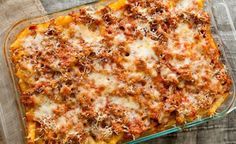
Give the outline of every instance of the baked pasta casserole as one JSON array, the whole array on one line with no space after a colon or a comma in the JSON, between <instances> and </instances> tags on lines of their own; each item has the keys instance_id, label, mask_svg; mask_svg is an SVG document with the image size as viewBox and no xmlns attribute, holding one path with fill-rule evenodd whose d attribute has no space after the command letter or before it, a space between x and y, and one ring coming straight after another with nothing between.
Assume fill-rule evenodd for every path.
<instances>
[{"instance_id":1,"label":"baked pasta casserole","mask_svg":"<svg viewBox=\"0 0 236 144\"><path fill-rule=\"evenodd\" d=\"M31 25L21 32L11 46L11 58L14 65L15 75L17 75L20 92L20 100L24 107L27 138L27 143L32 144L116 144L121 143L154 133L204 117L213 115L229 94L231 87L231 79L224 65L220 59L220 51L211 33L209 16L203 9L204 0L118 0L105 6L98 8L87 6L51 20L44 23Z\"/></svg>"}]
</instances>

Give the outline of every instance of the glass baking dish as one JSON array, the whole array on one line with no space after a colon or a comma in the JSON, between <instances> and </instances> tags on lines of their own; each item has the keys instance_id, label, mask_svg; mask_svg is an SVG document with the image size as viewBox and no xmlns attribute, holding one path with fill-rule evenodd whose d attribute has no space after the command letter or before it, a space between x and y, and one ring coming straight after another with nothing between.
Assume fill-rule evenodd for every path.
<instances>
[{"instance_id":1,"label":"glass baking dish","mask_svg":"<svg viewBox=\"0 0 236 144\"><path fill-rule=\"evenodd\" d=\"M65 10L50 14L20 21L15 24L10 28L5 37L5 42L2 46L3 51L7 66L2 65L0 70L1 74L0 85L1 89L0 104L0 125L1 123L0 131L4 141L7 144L21 144L25 143L24 113L24 109L19 101L19 91L17 81L17 79L14 75L14 68L11 61L10 56L10 45L15 39L18 33L28 26L34 24L42 23L49 20L54 18L60 15L65 15L72 11L77 11L80 7L76 7L68 10ZM226 44L225 37L228 33L232 33L232 40L236 43L236 32L231 18L229 9L227 5L224 0L206 0L205 9L211 17L212 33L222 53L221 59L225 64L230 75L233 81L233 85L231 89L231 92L229 97L217 111L217 113L213 116L200 119L194 121L183 125L177 126L173 126L172 128L150 135L128 142L130 144L142 143L149 140L171 133L181 131L184 129L188 128L216 119L224 117L231 112L236 109L235 81L235 78L232 71L236 66L232 60L225 57L231 57L233 47L227 47ZM96 8L97 8L112 1L105 1L97 3L89 4Z\"/></svg>"}]
</instances>

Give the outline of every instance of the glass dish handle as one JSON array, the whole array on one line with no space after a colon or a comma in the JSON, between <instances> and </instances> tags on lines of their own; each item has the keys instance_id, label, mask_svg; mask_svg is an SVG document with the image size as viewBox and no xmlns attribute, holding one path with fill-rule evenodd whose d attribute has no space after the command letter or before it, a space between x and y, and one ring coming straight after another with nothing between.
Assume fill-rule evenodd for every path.
<instances>
[{"instance_id":1,"label":"glass dish handle","mask_svg":"<svg viewBox=\"0 0 236 144\"><path fill-rule=\"evenodd\" d=\"M230 12L229 8L226 3L225 0L220 0L220 2L218 2L214 3L213 0L209 0L211 1L211 8L210 12L211 12L213 17L211 18L213 19L212 23L216 29L217 33L220 35L222 40L228 40L230 39L226 36L232 35L232 38L230 38L231 40L233 39L235 43L236 41L236 31L232 17L231 13ZM229 49L235 49L235 45L234 47L230 47Z\"/></svg>"},{"instance_id":2,"label":"glass dish handle","mask_svg":"<svg viewBox=\"0 0 236 144\"><path fill-rule=\"evenodd\" d=\"M8 131L6 127L6 123L3 111L2 105L0 103L0 132L1 136L5 143L9 143L6 141L8 140L7 135L8 135Z\"/></svg>"},{"instance_id":3,"label":"glass dish handle","mask_svg":"<svg viewBox=\"0 0 236 144\"><path fill-rule=\"evenodd\" d=\"M232 111L236 110L236 103L235 101L234 106L231 110Z\"/></svg>"},{"instance_id":4,"label":"glass dish handle","mask_svg":"<svg viewBox=\"0 0 236 144\"><path fill-rule=\"evenodd\" d=\"M213 0L209 0L211 5L211 9L210 11L212 14L212 22L213 26L220 37L220 41L222 42L224 49L222 50L223 52L224 57L225 57L227 62L226 65L228 65L230 73L234 82L235 82L236 78L235 76L236 68L236 32L235 28L229 8L225 0L220 0L217 2L216 2ZM232 92L233 98L231 105L227 113L229 113L235 110L236 110L236 99L235 92L236 92L235 88L235 84L233 84L233 88Z\"/></svg>"},{"instance_id":5,"label":"glass dish handle","mask_svg":"<svg viewBox=\"0 0 236 144\"><path fill-rule=\"evenodd\" d=\"M228 6L226 5L225 0L223 0L224 3L221 5L224 6L228 20L231 30L232 36L233 34L233 40L235 44L236 42L236 31L233 20L232 21L232 17L229 10ZM229 111L230 112L234 111L235 109L236 111L236 99L234 95L234 100L231 108ZM236 71L235 64L236 66L235 62L236 64L235 60L231 59L233 61L229 63L231 64L231 66L234 72L235 69ZM235 73L231 72L233 73L231 74L233 79L234 79L233 81L235 82L236 78L235 80L235 74L234 76ZM235 49L235 45L231 46L233 47L228 47L230 50ZM235 95L236 94L235 91L235 85L233 89L233 94ZM233 63L233 67L232 65Z\"/></svg>"},{"instance_id":6,"label":"glass dish handle","mask_svg":"<svg viewBox=\"0 0 236 144\"><path fill-rule=\"evenodd\" d=\"M236 111L236 100L234 100L234 102L231 107L227 112L228 113L232 113L230 112Z\"/></svg>"}]
</instances>

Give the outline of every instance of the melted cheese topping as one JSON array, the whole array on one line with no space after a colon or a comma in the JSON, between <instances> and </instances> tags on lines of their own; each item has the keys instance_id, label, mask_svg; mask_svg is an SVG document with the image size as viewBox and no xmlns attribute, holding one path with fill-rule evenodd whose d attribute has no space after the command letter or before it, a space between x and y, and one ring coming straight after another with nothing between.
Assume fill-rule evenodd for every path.
<instances>
[{"instance_id":1,"label":"melted cheese topping","mask_svg":"<svg viewBox=\"0 0 236 144\"><path fill-rule=\"evenodd\" d=\"M120 0L115 3L97 10L90 7L83 8L66 16L61 16L43 24L30 26L21 33L11 47L12 60L15 65L16 75L19 79L19 84L21 91L21 101L26 111L26 121L29 143L107 143L111 144L119 143L140 137L148 131L156 132L176 124L180 124L213 114L229 94L231 84L231 80L223 64L220 60L220 55L210 33L210 20L208 15L203 11L199 0L165 0L161 1L139 0L132 1Z\"/></svg>"},{"instance_id":2,"label":"melted cheese topping","mask_svg":"<svg viewBox=\"0 0 236 144\"><path fill-rule=\"evenodd\" d=\"M53 102L49 100L45 102L35 111L35 112L34 114L36 118L38 118L42 120L45 118L49 117L53 117L54 114L53 111L54 110L57 108L57 104L56 104Z\"/></svg>"},{"instance_id":3,"label":"melted cheese topping","mask_svg":"<svg viewBox=\"0 0 236 144\"><path fill-rule=\"evenodd\" d=\"M99 33L100 32L96 31L95 32L88 29L89 28L83 25L77 25L79 26L75 26L74 28L76 31L76 35L77 37L81 37L86 41L84 42L91 43L96 43L100 41L101 39L102 41L102 38Z\"/></svg>"},{"instance_id":4,"label":"melted cheese topping","mask_svg":"<svg viewBox=\"0 0 236 144\"><path fill-rule=\"evenodd\" d=\"M188 24L182 23L180 24L179 24L175 31L175 32L179 34L179 40L181 43L185 43L187 42L191 43L194 42L194 34L197 33L196 30L192 29L190 29Z\"/></svg>"},{"instance_id":5,"label":"melted cheese topping","mask_svg":"<svg viewBox=\"0 0 236 144\"><path fill-rule=\"evenodd\" d=\"M180 2L175 6L179 9L184 9L189 8L194 5L194 1L188 0L180 0Z\"/></svg>"},{"instance_id":6,"label":"melted cheese topping","mask_svg":"<svg viewBox=\"0 0 236 144\"><path fill-rule=\"evenodd\" d=\"M126 108L133 109L139 109L139 104L135 102L133 101L135 100L125 98L117 97L113 96L115 97L111 97L110 100L110 102L113 104L120 105Z\"/></svg>"},{"instance_id":7,"label":"melted cheese topping","mask_svg":"<svg viewBox=\"0 0 236 144\"><path fill-rule=\"evenodd\" d=\"M130 53L131 57L135 57L143 59L150 57L157 58L157 55L156 57L155 53L152 48L153 46L154 44L155 46L155 41L152 40L147 38L142 39L144 40L137 40L132 43L129 45L128 45L130 49Z\"/></svg>"}]
</instances>

